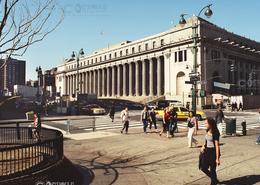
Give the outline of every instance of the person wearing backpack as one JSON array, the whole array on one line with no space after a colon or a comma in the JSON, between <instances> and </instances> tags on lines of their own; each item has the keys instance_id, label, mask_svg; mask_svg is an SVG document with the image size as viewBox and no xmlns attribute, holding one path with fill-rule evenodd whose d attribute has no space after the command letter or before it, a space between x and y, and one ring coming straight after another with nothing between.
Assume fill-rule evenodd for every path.
<instances>
[{"instance_id":1,"label":"person wearing backpack","mask_svg":"<svg viewBox=\"0 0 260 185\"><path fill-rule=\"evenodd\" d=\"M141 113L141 121L143 124L143 129L144 133L147 133L147 129L149 120L149 113L147 108L146 105Z\"/></svg>"},{"instance_id":2,"label":"person wearing backpack","mask_svg":"<svg viewBox=\"0 0 260 185\"><path fill-rule=\"evenodd\" d=\"M192 143L195 143L196 147L198 143L198 141L193 137L196 127L197 123L197 119L192 111L190 111L189 114L189 116L187 120L188 124L187 127L188 125L188 147L191 148L192 148Z\"/></svg>"},{"instance_id":3,"label":"person wearing backpack","mask_svg":"<svg viewBox=\"0 0 260 185\"><path fill-rule=\"evenodd\" d=\"M220 165L220 153L219 140L220 134L215 121L213 118L207 118L205 122L205 125L207 129L206 132L205 138L205 142L201 149L200 160L199 168L211 179L211 185L217 185L219 182L217 178L216 169L216 167Z\"/></svg>"},{"instance_id":4,"label":"person wearing backpack","mask_svg":"<svg viewBox=\"0 0 260 185\"><path fill-rule=\"evenodd\" d=\"M129 123L130 119L128 108L129 107L125 107L124 111L123 109L120 116L122 120L123 124L123 128L122 128L121 132L122 134L125 129L125 133L128 134Z\"/></svg>"}]
</instances>

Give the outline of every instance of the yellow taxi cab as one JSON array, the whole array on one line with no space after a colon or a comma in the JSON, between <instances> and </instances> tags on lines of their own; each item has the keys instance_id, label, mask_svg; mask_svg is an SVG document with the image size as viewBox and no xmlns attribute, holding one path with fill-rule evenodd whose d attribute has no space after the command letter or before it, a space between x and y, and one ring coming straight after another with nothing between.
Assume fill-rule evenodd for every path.
<instances>
[{"instance_id":1,"label":"yellow taxi cab","mask_svg":"<svg viewBox=\"0 0 260 185\"><path fill-rule=\"evenodd\" d=\"M178 116L178 120L186 120L188 117L189 110L187 108L180 106L178 106L173 108L176 112ZM164 111L163 109L158 109L154 111L157 113L156 116L157 120L162 120ZM206 117L205 113L201 111L197 111L196 114L196 118L197 116L198 120L202 120L206 118Z\"/></svg>"}]
</instances>

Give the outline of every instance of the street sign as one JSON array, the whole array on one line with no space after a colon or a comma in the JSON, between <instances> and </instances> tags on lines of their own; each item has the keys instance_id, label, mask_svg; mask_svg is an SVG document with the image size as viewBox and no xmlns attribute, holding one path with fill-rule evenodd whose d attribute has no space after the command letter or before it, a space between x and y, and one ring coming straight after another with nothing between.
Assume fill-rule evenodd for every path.
<instances>
[{"instance_id":1,"label":"street sign","mask_svg":"<svg viewBox=\"0 0 260 185\"><path fill-rule=\"evenodd\" d=\"M185 84L194 84L194 82L189 81L185 81Z\"/></svg>"},{"instance_id":2,"label":"street sign","mask_svg":"<svg viewBox=\"0 0 260 185\"><path fill-rule=\"evenodd\" d=\"M225 89L230 89L231 84L226 83L214 82L214 86L217 87Z\"/></svg>"}]
</instances>

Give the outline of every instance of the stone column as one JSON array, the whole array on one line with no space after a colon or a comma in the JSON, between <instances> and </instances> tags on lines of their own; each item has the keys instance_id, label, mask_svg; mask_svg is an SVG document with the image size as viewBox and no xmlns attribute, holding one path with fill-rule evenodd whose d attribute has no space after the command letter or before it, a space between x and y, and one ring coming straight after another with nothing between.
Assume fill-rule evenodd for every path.
<instances>
[{"instance_id":1,"label":"stone column","mask_svg":"<svg viewBox=\"0 0 260 185\"><path fill-rule=\"evenodd\" d=\"M120 85L121 78L120 71L120 65L118 65L117 68L117 96L118 96L122 95L120 93L121 90L119 89L121 88Z\"/></svg>"},{"instance_id":2,"label":"stone column","mask_svg":"<svg viewBox=\"0 0 260 185\"><path fill-rule=\"evenodd\" d=\"M96 70L93 70L93 93L96 94L96 82L97 84L96 79Z\"/></svg>"},{"instance_id":3,"label":"stone column","mask_svg":"<svg viewBox=\"0 0 260 185\"><path fill-rule=\"evenodd\" d=\"M115 95L115 66L112 66L112 73L111 78L112 76L111 86L112 89L111 92L112 90L111 94L112 92L111 96L114 97Z\"/></svg>"},{"instance_id":4,"label":"stone column","mask_svg":"<svg viewBox=\"0 0 260 185\"><path fill-rule=\"evenodd\" d=\"M136 93L135 91L136 96L139 96L139 78L140 70L138 62L139 61L135 62L135 64L136 68L135 66L136 71L135 74L136 72L135 76L136 74L135 81L135 85L136 89L135 87Z\"/></svg>"},{"instance_id":5,"label":"stone column","mask_svg":"<svg viewBox=\"0 0 260 185\"><path fill-rule=\"evenodd\" d=\"M127 78L126 73L126 64L123 64L123 96L126 96L126 76Z\"/></svg>"},{"instance_id":6,"label":"stone column","mask_svg":"<svg viewBox=\"0 0 260 185\"><path fill-rule=\"evenodd\" d=\"M88 80L89 76L88 78L88 72L86 70L85 74L86 72L85 81L85 86L86 90L85 88L85 93L88 93L89 88L88 85Z\"/></svg>"},{"instance_id":7,"label":"stone column","mask_svg":"<svg viewBox=\"0 0 260 185\"><path fill-rule=\"evenodd\" d=\"M110 83L110 67L108 67L107 70L107 76L106 74L107 80L106 78L107 82L107 97L111 96L110 95L110 88L111 84Z\"/></svg>"},{"instance_id":8,"label":"stone column","mask_svg":"<svg viewBox=\"0 0 260 185\"><path fill-rule=\"evenodd\" d=\"M153 73L153 60L152 57L149 61L149 96L153 96L154 94L153 90L154 88L153 89L154 84L152 83L154 83L153 78L154 74Z\"/></svg>"},{"instance_id":9,"label":"stone column","mask_svg":"<svg viewBox=\"0 0 260 185\"><path fill-rule=\"evenodd\" d=\"M73 79L71 74L69 77L70 83L70 87L69 91L70 97L73 93L72 94L73 90Z\"/></svg>"},{"instance_id":10,"label":"stone column","mask_svg":"<svg viewBox=\"0 0 260 185\"><path fill-rule=\"evenodd\" d=\"M133 81L133 67L132 63L129 63L129 96L133 96L133 85L132 87Z\"/></svg>"},{"instance_id":11,"label":"stone column","mask_svg":"<svg viewBox=\"0 0 260 185\"><path fill-rule=\"evenodd\" d=\"M100 93L100 71L98 68L97 73L97 96L100 97L101 96Z\"/></svg>"},{"instance_id":12,"label":"stone column","mask_svg":"<svg viewBox=\"0 0 260 185\"><path fill-rule=\"evenodd\" d=\"M157 57L157 96L161 96L161 74L162 76L161 71L161 62L160 57Z\"/></svg>"},{"instance_id":13,"label":"stone column","mask_svg":"<svg viewBox=\"0 0 260 185\"><path fill-rule=\"evenodd\" d=\"M89 92L91 95L93 91L92 90L92 71L89 71Z\"/></svg>"},{"instance_id":14,"label":"stone column","mask_svg":"<svg viewBox=\"0 0 260 185\"><path fill-rule=\"evenodd\" d=\"M102 68L102 95L100 95L104 97L105 95L105 68Z\"/></svg>"},{"instance_id":15,"label":"stone column","mask_svg":"<svg viewBox=\"0 0 260 185\"><path fill-rule=\"evenodd\" d=\"M146 64L145 66L146 63L144 59L142 62L142 96L146 96Z\"/></svg>"}]
</instances>

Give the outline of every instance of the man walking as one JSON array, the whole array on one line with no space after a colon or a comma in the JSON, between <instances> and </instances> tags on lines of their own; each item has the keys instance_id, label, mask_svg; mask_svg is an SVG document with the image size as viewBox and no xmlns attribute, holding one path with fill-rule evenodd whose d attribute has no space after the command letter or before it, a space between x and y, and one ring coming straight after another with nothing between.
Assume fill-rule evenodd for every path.
<instances>
[{"instance_id":1,"label":"man walking","mask_svg":"<svg viewBox=\"0 0 260 185\"><path fill-rule=\"evenodd\" d=\"M146 106L145 106L143 111L141 113L141 120L143 124L143 129L144 133L147 133L147 129L149 118L149 113Z\"/></svg>"},{"instance_id":2,"label":"man walking","mask_svg":"<svg viewBox=\"0 0 260 185\"><path fill-rule=\"evenodd\" d=\"M112 105L110 111L109 110L109 115L113 123L114 120L115 110L115 109L114 105Z\"/></svg>"},{"instance_id":3,"label":"man walking","mask_svg":"<svg viewBox=\"0 0 260 185\"><path fill-rule=\"evenodd\" d=\"M215 115L215 119L217 126L219 123L223 123L224 118L224 114L221 108L221 106L219 106Z\"/></svg>"},{"instance_id":4,"label":"man walking","mask_svg":"<svg viewBox=\"0 0 260 185\"><path fill-rule=\"evenodd\" d=\"M125 130L126 135L128 133L129 123L130 118L129 115L128 107L124 107L126 108L121 112L120 118L121 117L123 123L123 127L121 131L122 134L124 130Z\"/></svg>"},{"instance_id":5,"label":"man walking","mask_svg":"<svg viewBox=\"0 0 260 185\"><path fill-rule=\"evenodd\" d=\"M152 124L154 124L154 128L155 128L157 132L156 118L156 111L155 113L154 109L153 107L149 114L150 120L150 131L152 127Z\"/></svg>"}]
</instances>

